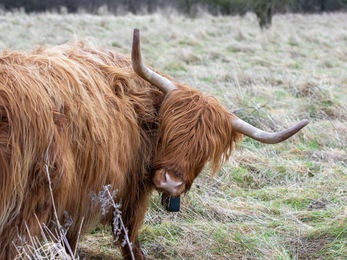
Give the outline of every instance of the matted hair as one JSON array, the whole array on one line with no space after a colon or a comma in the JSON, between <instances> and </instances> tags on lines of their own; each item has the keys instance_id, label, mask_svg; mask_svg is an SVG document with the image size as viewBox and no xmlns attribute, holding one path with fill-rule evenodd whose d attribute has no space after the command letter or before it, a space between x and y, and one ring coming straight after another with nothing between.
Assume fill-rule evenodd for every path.
<instances>
[{"instance_id":1,"label":"matted hair","mask_svg":"<svg viewBox=\"0 0 347 260\"><path fill-rule=\"evenodd\" d=\"M184 180L188 189L201 171L208 161L213 175L227 161L235 147L242 139L243 135L237 132L233 131L231 118L235 116L226 110L218 100L214 97L209 95L205 95L199 90L183 85L177 85L178 89L169 92L165 98L159 111L160 136L159 137L157 150L153 165L153 169L163 168L173 171Z\"/></svg>"},{"instance_id":2,"label":"matted hair","mask_svg":"<svg viewBox=\"0 0 347 260\"><path fill-rule=\"evenodd\" d=\"M98 48L87 42L78 41L55 47L43 47L28 53L13 51L6 51L0 55L0 233L0 259L12 259L17 252L11 243L21 245L20 237L27 237L28 231L33 236L40 236L39 223L44 223L54 230L54 215L46 171L47 165L59 219L62 223L65 210L73 220L66 237L73 248L76 244L83 217L82 234L89 230L102 219L100 206L96 203L92 203L89 195L92 191L98 193L104 185L111 184L113 189L119 189L117 199L122 198L122 210L128 219L124 219L125 224L132 227L129 235L132 240L137 236L138 229L142 222L147 203L147 196L152 187L149 183L150 166L156 145L158 122L155 112L163 98L164 94L139 77L132 69L130 59L120 54Z\"/></svg>"}]
</instances>

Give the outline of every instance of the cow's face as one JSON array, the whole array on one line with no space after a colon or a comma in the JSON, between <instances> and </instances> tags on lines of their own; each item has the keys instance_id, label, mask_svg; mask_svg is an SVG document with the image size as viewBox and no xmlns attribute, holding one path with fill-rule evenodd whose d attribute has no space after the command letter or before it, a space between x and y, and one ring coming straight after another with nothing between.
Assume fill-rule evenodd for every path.
<instances>
[{"instance_id":1,"label":"cow's face","mask_svg":"<svg viewBox=\"0 0 347 260\"><path fill-rule=\"evenodd\" d=\"M242 135L232 130L231 114L212 96L205 96L198 90L184 86L182 86L167 95L160 109L159 114L160 131L157 151L153 165L154 172L153 181L157 189L168 195L176 197L185 192L190 188L194 180L200 173L208 161L212 172L216 172L229 156L236 143L242 139Z\"/></svg>"}]
</instances>

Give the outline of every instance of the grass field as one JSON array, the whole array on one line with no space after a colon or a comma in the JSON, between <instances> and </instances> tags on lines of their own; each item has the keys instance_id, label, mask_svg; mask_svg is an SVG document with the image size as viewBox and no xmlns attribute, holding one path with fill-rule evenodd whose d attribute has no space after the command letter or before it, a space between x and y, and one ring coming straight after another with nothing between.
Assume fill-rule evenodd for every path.
<instances>
[{"instance_id":1,"label":"grass field","mask_svg":"<svg viewBox=\"0 0 347 260\"><path fill-rule=\"evenodd\" d=\"M173 77L175 81L188 84L216 96L228 109L247 121L267 131L279 131L306 118L310 120L310 124L296 136L283 143L275 145L264 145L247 138L240 144L232 159L212 179L207 170L196 180L190 192L182 198L181 211L177 213L166 213L160 205L160 195L155 192L143 227L140 232L140 241L149 259L347 259L347 13L313 15L275 15L273 21L273 27L266 31L260 31L254 14L248 14L244 17L214 17L207 15L192 19L175 14L166 13L143 16L94 16L86 14L67 15L51 14L27 15L20 13L1 13L0 18L0 50L7 48L28 51L43 44L62 44L77 37L91 40L98 44L126 53L130 52L133 27L141 29L142 49L148 63ZM79 245L81 259L121 259L120 252L112 247L112 239L109 227L98 227L93 233L82 239Z\"/></svg>"}]
</instances>

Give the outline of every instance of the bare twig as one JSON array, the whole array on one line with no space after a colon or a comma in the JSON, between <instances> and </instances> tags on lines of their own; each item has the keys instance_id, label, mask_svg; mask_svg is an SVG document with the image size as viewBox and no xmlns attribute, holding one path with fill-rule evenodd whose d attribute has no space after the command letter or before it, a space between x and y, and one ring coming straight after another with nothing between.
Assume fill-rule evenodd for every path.
<instances>
[{"instance_id":1,"label":"bare twig","mask_svg":"<svg viewBox=\"0 0 347 260\"><path fill-rule=\"evenodd\" d=\"M124 236L123 240L120 246L124 247L126 243L127 244L128 244L132 259L135 260L134 254L133 252L132 243L131 243L128 235L128 231L123 222L121 215L122 212L120 210L121 206L121 202L117 203L115 203L114 198L115 198L118 191L119 190L114 190L112 193L110 192L111 186L110 184L108 185L103 186L103 190L98 193L100 194L96 195L93 191L90 195L92 197L92 201L98 201L101 207L102 211L102 215L106 215L108 212L110 207L113 206L114 210L113 215L114 215L113 222L113 232L115 237L115 241L117 241L123 230Z\"/></svg>"},{"instance_id":2,"label":"bare twig","mask_svg":"<svg viewBox=\"0 0 347 260\"><path fill-rule=\"evenodd\" d=\"M84 221L84 217L83 216L81 223L78 235L77 241L79 241L82 227ZM76 245L74 253L74 258L76 255L77 247Z\"/></svg>"},{"instance_id":3,"label":"bare twig","mask_svg":"<svg viewBox=\"0 0 347 260\"><path fill-rule=\"evenodd\" d=\"M108 192L109 197L114 208L114 218L118 218L119 221L122 229L123 229L124 234L124 238L127 244L128 244L129 250L131 254L132 259L135 260L134 254L133 253L132 244L130 241L127 230L121 217L120 213L121 213L118 206L116 205L110 192L108 188L107 190L107 194Z\"/></svg>"}]
</instances>

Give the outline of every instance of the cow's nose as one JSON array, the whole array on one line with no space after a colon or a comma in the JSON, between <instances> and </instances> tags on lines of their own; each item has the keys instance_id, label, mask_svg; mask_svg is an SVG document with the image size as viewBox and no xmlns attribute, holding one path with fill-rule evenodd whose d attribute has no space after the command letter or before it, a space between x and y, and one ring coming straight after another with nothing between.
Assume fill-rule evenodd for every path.
<instances>
[{"instance_id":1,"label":"cow's nose","mask_svg":"<svg viewBox=\"0 0 347 260\"><path fill-rule=\"evenodd\" d=\"M179 189L182 187L183 183L182 181L178 181L171 178L169 174L166 171L163 175L161 182L157 187L161 189L165 190L171 194L173 196L178 196L179 194Z\"/></svg>"}]
</instances>

